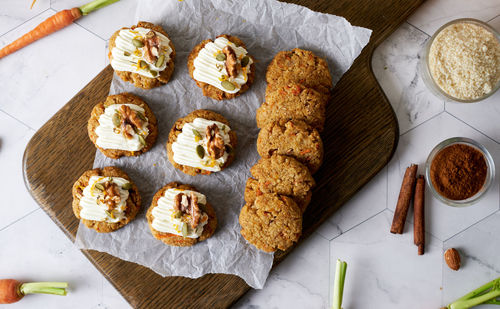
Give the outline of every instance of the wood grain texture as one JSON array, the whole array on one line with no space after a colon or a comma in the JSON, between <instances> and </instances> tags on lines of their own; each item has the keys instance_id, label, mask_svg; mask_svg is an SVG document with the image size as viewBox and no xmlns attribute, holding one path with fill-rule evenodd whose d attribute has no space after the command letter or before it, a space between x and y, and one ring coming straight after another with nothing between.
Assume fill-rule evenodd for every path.
<instances>
[{"instance_id":1,"label":"wood grain texture","mask_svg":"<svg viewBox=\"0 0 500 309\"><path fill-rule=\"evenodd\" d=\"M370 28L373 32L370 42L349 70L336 85L333 98L327 109L327 122L322 136L325 146L325 160L321 170L314 175L318 184L313 195L313 199L304 216L302 241L384 167L393 155L399 136L397 121L390 105L376 81L371 68L371 58L374 48L398 27L424 0L338 0L334 1L299 0L290 2L306 6L317 11L343 16L354 25ZM71 186L85 170L91 169L96 151L84 129L92 108L96 102L103 100L108 94L113 72L109 65L58 112L33 136L25 151L23 165L26 186L34 198L71 240L75 239L78 223L71 210ZM134 263L126 262L105 253L83 250L84 254L135 308L226 308L238 300L249 288L241 278L232 275L210 274L198 279L175 277L163 278L149 269ZM293 248L285 252L278 252L275 256L275 265L282 261ZM56 176L58 180L58 186L52 186Z\"/></svg>"}]
</instances>

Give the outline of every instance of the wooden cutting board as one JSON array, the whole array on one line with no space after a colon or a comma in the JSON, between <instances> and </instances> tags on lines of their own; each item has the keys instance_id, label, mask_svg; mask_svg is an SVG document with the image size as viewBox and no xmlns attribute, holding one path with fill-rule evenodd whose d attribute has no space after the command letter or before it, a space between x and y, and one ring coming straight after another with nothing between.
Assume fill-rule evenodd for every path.
<instances>
[{"instance_id":1,"label":"wooden cutting board","mask_svg":"<svg viewBox=\"0 0 500 309\"><path fill-rule=\"evenodd\" d=\"M375 47L394 31L424 0L337 0L333 1L297 0L292 2L306 6L317 11L343 16L354 25L373 29L371 40L351 68L336 85L333 98L327 109L327 122L322 135L325 147L325 159L321 169L315 176L318 184L314 192L312 201L304 216L302 241L308 237L322 222L330 216L388 163L396 148L399 132L394 112L374 77L371 66L371 57ZM113 73L109 65L48 121L31 139L25 151L23 165L26 186L40 206L66 234L70 239L74 240L79 222L73 215L71 207L71 188L73 183L84 171L92 168L96 150L87 135L86 124L93 106L107 96ZM163 278L147 268L121 260L105 253L83 250L84 254L135 308L226 308L233 304L250 289L241 278L232 275L212 274L197 279L174 277ZM274 266L285 258L293 248L285 252L277 252Z\"/></svg>"}]
</instances>

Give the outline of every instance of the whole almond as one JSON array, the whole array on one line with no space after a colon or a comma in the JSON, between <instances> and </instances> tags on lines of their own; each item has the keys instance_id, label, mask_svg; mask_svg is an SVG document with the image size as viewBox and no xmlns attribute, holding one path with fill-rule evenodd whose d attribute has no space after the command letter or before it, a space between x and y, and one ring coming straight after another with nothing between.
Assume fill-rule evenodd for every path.
<instances>
[{"instance_id":1,"label":"whole almond","mask_svg":"<svg viewBox=\"0 0 500 309\"><path fill-rule=\"evenodd\" d=\"M454 248L449 248L451 249L446 250L444 254L444 258L446 262L450 269L457 271L460 267L461 264L459 252Z\"/></svg>"}]
</instances>

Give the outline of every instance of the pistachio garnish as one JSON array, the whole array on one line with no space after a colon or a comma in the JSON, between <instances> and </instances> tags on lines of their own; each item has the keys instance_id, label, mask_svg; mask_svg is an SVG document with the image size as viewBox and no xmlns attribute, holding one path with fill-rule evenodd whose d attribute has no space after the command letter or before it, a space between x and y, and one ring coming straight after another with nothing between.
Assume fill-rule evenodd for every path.
<instances>
[{"instance_id":1,"label":"pistachio garnish","mask_svg":"<svg viewBox=\"0 0 500 309\"><path fill-rule=\"evenodd\" d=\"M139 134L138 135L138 139L140 143L144 146L146 145L146 142L143 136Z\"/></svg>"},{"instance_id":2,"label":"pistachio garnish","mask_svg":"<svg viewBox=\"0 0 500 309\"><path fill-rule=\"evenodd\" d=\"M174 216L177 220L178 219L182 217L182 212L181 211L178 211L174 212Z\"/></svg>"},{"instance_id":3,"label":"pistachio garnish","mask_svg":"<svg viewBox=\"0 0 500 309\"><path fill-rule=\"evenodd\" d=\"M149 71L153 77L156 77L158 74L158 72L153 70L149 70Z\"/></svg>"},{"instance_id":4,"label":"pistachio garnish","mask_svg":"<svg viewBox=\"0 0 500 309\"><path fill-rule=\"evenodd\" d=\"M202 138L203 140L203 138L199 132L196 130L194 129L192 130L194 135L201 140Z\"/></svg>"},{"instance_id":5,"label":"pistachio garnish","mask_svg":"<svg viewBox=\"0 0 500 309\"><path fill-rule=\"evenodd\" d=\"M216 57L216 60L219 61L225 61L226 59L226 55L223 53L218 53Z\"/></svg>"},{"instance_id":6,"label":"pistachio garnish","mask_svg":"<svg viewBox=\"0 0 500 309\"><path fill-rule=\"evenodd\" d=\"M124 56L130 56L131 54L129 52L125 51L124 52Z\"/></svg>"},{"instance_id":7,"label":"pistachio garnish","mask_svg":"<svg viewBox=\"0 0 500 309\"><path fill-rule=\"evenodd\" d=\"M141 113L139 112L137 112L137 116L143 121L147 121L146 117Z\"/></svg>"},{"instance_id":8,"label":"pistachio garnish","mask_svg":"<svg viewBox=\"0 0 500 309\"><path fill-rule=\"evenodd\" d=\"M157 60L155 64L155 66L159 68L160 67L163 65L165 59L165 55L161 55Z\"/></svg>"},{"instance_id":9,"label":"pistachio garnish","mask_svg":"<svg viewBox=\"0 0 500 309\"><path fill-rule=\"evenodd\" d=\"M128 183L123 184L121 188L124 190L128 190L132 188L132 184L130 182L126 182Z\"/></svg>"},{"instance_id":10,"label":"pistachio garnish","mask_svg":"<svg viewBox=\"0 0 500 309\"><path fill-rule=\"evenodd\" d=\"M182 236L185 237L188 235L188 228L186 223L185 222L182 226Z\"/></svg>"},{"instance_id":11,"label":"pistachio garnish","mask_svg":"<svg viewBox=\"0 0 500 309\"><path fill-rule=\"evenodd\" d=\"M139 64L140 68L144 69L148 67L148 65L145 61L141 60L140 59Z\"/></svg>"},{"instance_id":12,"label":"pistachio garnish","mask_svg":"<svg viewBox=\"0 0 500 309\"><path fill-rule=\"evenodd\" d=\"M246 56L242 58L241 61L241 65L242 67L246 67L248 65L249 61L250 60L248 56Z\"/></svg>"},{"instance_id":13,"label":"pistachio garnish","mask_svg":"<svg viewBox=\"0 0 500 309\"><path fill-rule=\"evenodd\" d=\"M132 42L133 45L138 48L142 48L144 45L144 43L142 41L137 39L133 39Z\"/></svg>"},{"instance_id":14,"label":"pistachio garnish","mask_svg":"<svg viewBox=\"0 0 500 309\"><path fill-rule=\"evenodd\" d=\"M105 210L105 213L110 217L113 219L115 219L114 212L112 211Z\"/></svg>"},{"instance_id":15,"label":"pistachio garnish","mask_svg":"<svg viewBox=\"0 0 500 309\"><path fill-rule=\"evenodd\" d=\"M102 191L104 191L104 186L100 183L96 183L94 186L97 190Z\"/></svg>"},{"instance_id":16,"label":"pistachio garnish","mask_svg":"<svg viewBox=\"0 0 500 309\"><path fill-rule=\"evenodd\" d=\"M200 145L199 144L196 148L197 155L202 159L203 159L205 155L205 151L203 147Z\"/></svg>"},{"instance_id":17,"label":"pistachio garnish","mask_svg":"<svg viewBox=\"0 0 500 309\"><path fill-rule=\"evenodd\" d=\"M112 117L112 121L115 127L119 127L121 123L121 118L118 112L115 112Z\"/></svg>"},{"instance_id":18,"label":"pistachio garnish","mask_svg":"<svg viewBox=\"0 0 500 309\"><path fill-rule=\"evenodd\" d=\"M234 84L226 80L225 80L221 82L221 86L227 90L230 91L234 90L236 88Z\"/></svg>"}]
</instances>

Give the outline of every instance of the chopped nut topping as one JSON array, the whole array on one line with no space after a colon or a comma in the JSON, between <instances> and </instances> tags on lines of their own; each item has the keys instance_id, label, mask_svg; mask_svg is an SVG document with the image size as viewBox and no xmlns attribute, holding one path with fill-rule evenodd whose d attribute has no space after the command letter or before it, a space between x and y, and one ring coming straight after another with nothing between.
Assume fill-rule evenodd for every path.
<instances>
[{"instance_id":1,"label":"chopped nut topping","mask_svg":"<svg viewBox=\"0 0 500 309\"><path fill-rule=\"evenodd\" d=\"M160 39L156 34L154 31L150 31L146 34L144 42L145 43L144 48L144 58L150 63L154 64L157 60L159 55L160 45Z\"/></svg>"},{"instance_id":2,"label":"chopped nut topping","mask_svg":"<svg viewBox=\"0 0 500 309\"><path fill-rule=\"evenodd\" d=\"M234 51L230 46L227 46L222 49L222 52L226 55L226 59L225 63L227 72L230 77L237 77L238 73L239 66L236 55Z\"/></svg>"},{"instance_id":3,"label":"chopped nut topping","mask_svg":"<svg viewBox=\"0 0 500 309\"><path fill-rule=\"evenodd\" d=\"M141 119L138 115L138 112L125 105L121 105L119 109L121 116L121 131L126 138L131 139L135 131L140 129L143 125L143 121Z\"/></svg>"},{"instance_id":4,"label":"chopped nut topping","mask_svg":"<svg viewBox=\"0 0 500 309\"><path fill-rule=\"evenodd\" d=\"M210 126L207 126L206 130L207 146L207 150L210 157L215 160L223 156L225 150L225 146L224 141L221 135L220 134L218 126L214 124Z\"/></svg>"},{"instance_id":5,"label":"chopped nut topping","mask_svg":"<svg viewBox=\"0 0 500 309\"><path fill-rule=\"evenodd\" d=\"M118 184L116 184L112 182L108 181L103 184L104 189L103 194L100 200L100 202L107 205L108 206L108 210L111 210L115 208L118 203L120 203L121 198L119 189L117 185Z\"/></svg>"},{"instance_id":6,"label":"chopped nut topping","mask_svg":"<svg viewBox=\"0 0 500 309\"><path fill-rule=\"evenodd\" d=\"M174 210L179 211L185 214L189 215L191 221L190 224L193 229L197 227L200 221L201 213L200 209L198 205L198 199L195 194L191 192L190 196L185 195L187 194L181 193L177 194L174 198Z\"/></svg>"}]
</instances>

